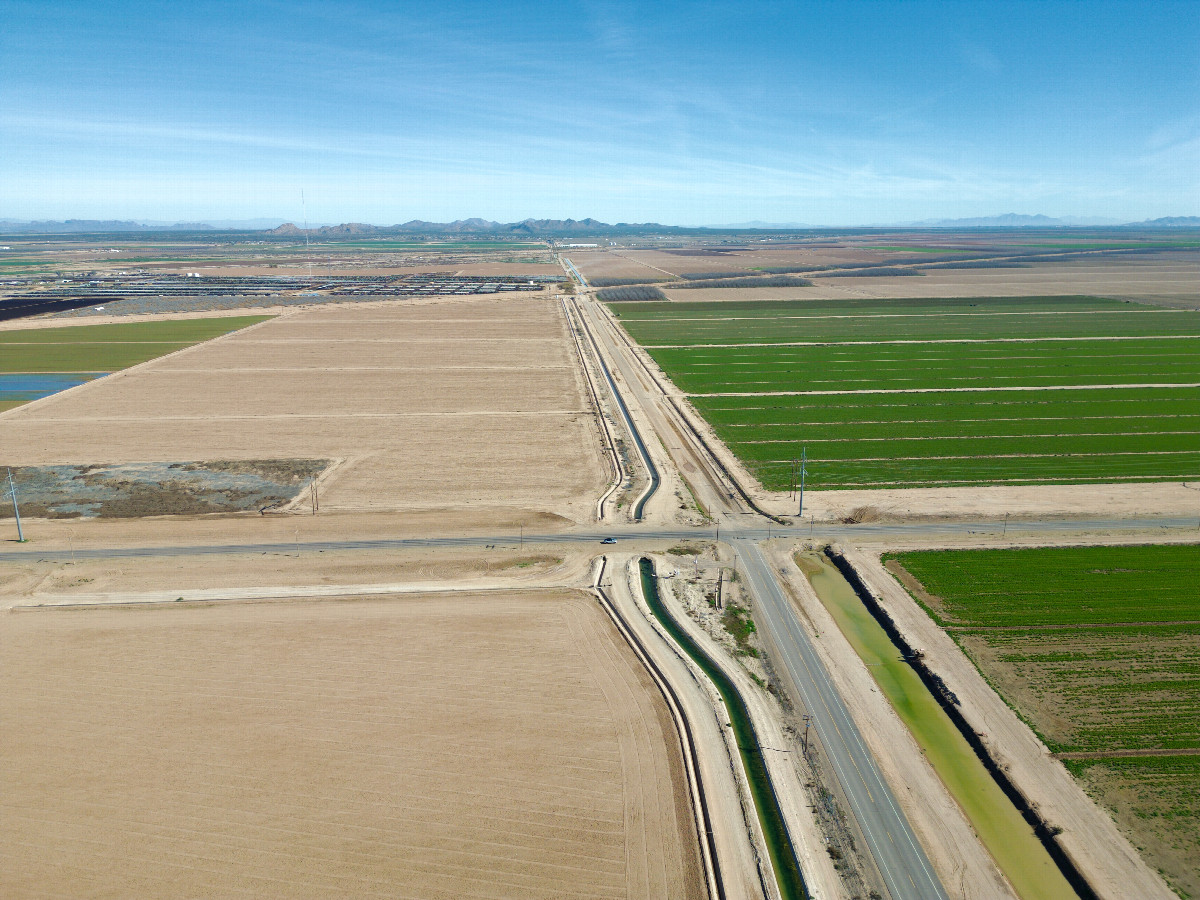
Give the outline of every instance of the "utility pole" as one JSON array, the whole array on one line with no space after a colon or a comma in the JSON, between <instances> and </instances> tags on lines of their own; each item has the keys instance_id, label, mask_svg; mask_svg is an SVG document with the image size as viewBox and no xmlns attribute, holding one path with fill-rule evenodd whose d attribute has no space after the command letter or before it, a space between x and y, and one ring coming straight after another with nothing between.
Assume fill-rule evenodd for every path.
<instances>
[{"instance_id":1,"label":"utility pole","mask_svg":"<svg viewBox=\"0 0 1200 900\"><path fill-rule=\"evenodd\" d=\"M719 572L717 590L717 609L719 610L723 609L723 568L719 568Z\"/></svg>"},{"instance_id":2,"label":"utility pole","mask_svg":"<svg viewBox=\"0 0 1200 900\"><path fill-rule=\"evenodd\" d=\"M807 756L809 746L808 743L808 733L812 718L812 715L804 715L803 718L805 729L802 738L804 752Z\"/></svg>"},{"instance_id":3,"label":"utility pole","mask_svg":"<svg viewBox=\"0 0 1200 900\"><path fill-rule=\"evenodd\" d=\"M1006 536L1007 522L1010 514L1006 512L1004 521L1004 525L1002 533L1002 536Z\"/></svg>"},{"instance_id":4,"label":"utility pole","mask_svg":"<svg viewBox=\"0 0 1200 900\"><path fill-rule=\"evenodd\" d=\"M16 489L14 480L10 468L8 471L8 491L10 495L18 534L18 542L25 542L19 513Z\"/></svg>"},{"instance_id":5,"label":"utility pole","mask_svg":"<svg viewBox=\"0 0 1200 900\"><path fill-rule=\"evenodd\" d=\"M806 472L806 446L803 446L799 472L800 480L799 503L799 510L798 515L801 519L803 515L803 508L805 484Z\"/></svg>"},{"instance_id":6,"label":"utility pole","mask_svg":"<svg viewBox=\"0 0 1200 900\"><path fill-rule=\"evenodd\" d=\"M520 548L523 549L523 523L520 523Z\"/></svg>"}]
</instances>

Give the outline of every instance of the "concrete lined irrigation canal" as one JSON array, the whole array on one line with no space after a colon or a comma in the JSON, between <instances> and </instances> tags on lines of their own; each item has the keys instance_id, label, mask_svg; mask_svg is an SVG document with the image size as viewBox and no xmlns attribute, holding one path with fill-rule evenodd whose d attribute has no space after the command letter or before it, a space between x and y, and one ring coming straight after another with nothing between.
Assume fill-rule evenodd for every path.
<instances>
[{"instance_id":1,"label":"concrete lined irrigation canal","mask_svg":"<svg viewBox=\"0 0 1200 900\"><path fill-rule=\"evenodd\" d=\"M643 594L652 612L680 647L696 662L717 688L725 703L749 783L779 889L784 900L806 900L809 896L776 798L768 777L757 737L744 704L734 685L721 669L683 630L664 606L659 595L652 561L643 557L639 562Z\"/></svg>"},{"instance_id":2,"label":"concrete lined irrigation canal","mask_svg":"<svg viewBox=\"0 0 1200 900\"><path fill-rule=\"evenodd\" d=\"M1006 795L911 666L900 657L898 649L843 576L819 553L802 553L797 559L817 594L872 675L879 688L920 745L931 765L966 815L987 850L1023 900L1078 900L1079 896L1052 859L1031 826Z\"/></svg>"}]
</instances>

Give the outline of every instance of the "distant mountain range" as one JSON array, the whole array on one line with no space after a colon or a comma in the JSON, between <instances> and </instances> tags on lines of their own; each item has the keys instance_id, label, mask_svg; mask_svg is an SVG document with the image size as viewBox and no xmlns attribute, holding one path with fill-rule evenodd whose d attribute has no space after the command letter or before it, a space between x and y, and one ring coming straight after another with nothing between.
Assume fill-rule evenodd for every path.
<instances>
[{"instance_id":1,"label":"distant mountain range","mask_svg":"<svg viewBox=\"0 0 1200 900\"><path fill-rule=\"evenodd\" d=\"M953 228L976 227L1010 227L1015 228L1038 227L1050 228L1065 227L1166 227L1200 226L1200 217L1193 216L1179 217L1167 217L1137 222L1124 222L1119 219L1091 217L1049 217L1041 214L1031 215L1009 213L1001 215L988 217L926 220L907 224L916 227Z\"/></svg>"},{"instance_id":2,"label":"distant mountain range","mask_svg":"<svg viewBox=\"0 0 1200 900\"><path fill-rule=\"evenodd\" d=\"M797 223L782 224L754 221L735 224L692 228L651 223L604 223L591 218L581 220L529 219L512 223L501 223L479 218L471 218L447 223L438 223L419 220L388 226L353 223L309 227L308 234L321 237L338 237L404 235L478 235L549 238L559 236L673 234L741 230L783 231L805 229L828 230ZM0 218L0 234L51 234L141 232L186 232L226 230L259 231L267 235L286 237L303 235L306 231L293 223L278 224L280 219L227 220L184 223L171 223L119 220L20 221ZM954 228L992 227L1009 228L1113 227L1133 228L1200 227L1200 216L1178 216L1123 223L1118 220L1077 217L1054 217L1010 213L998 216L951 219L935 219L881 227Z\"/></svg>"},{"instance_id":3,"label":"distant mountain range","mask_svg":"<svg viewBox=\"0 0 1200 900\"><path fill-rule=\"evenodd\" d=\"M612 225L589 218L578 220L527 219L517 223L502 223L476 218L472 218L448 223L439 223L417 220L390 226L379 226L357 223L349 223L310 229L309 233L325 237L402 234L421 234L527 236L548 237L557 235L638 234L654 231L670 232L683 230L676 227L650 223L633 224L623 223ZM274 235L302 235L305 231L291 222L268 231Z\"/></svg>"},{"instance_id":4,"label":"distant mountain range","mask_svg":"<svg viewBox=\"0 0 1200 900\"><path fill-rule=\"evenodd\" d=\"M21 221L9 219L0 219L0 233L38 233L51 234L74 233L159 231L180 231L215 230L213 226L206 223L147 224L129 220L81 220L73 219L62 221Z\"/></svg>"}]
</instances>

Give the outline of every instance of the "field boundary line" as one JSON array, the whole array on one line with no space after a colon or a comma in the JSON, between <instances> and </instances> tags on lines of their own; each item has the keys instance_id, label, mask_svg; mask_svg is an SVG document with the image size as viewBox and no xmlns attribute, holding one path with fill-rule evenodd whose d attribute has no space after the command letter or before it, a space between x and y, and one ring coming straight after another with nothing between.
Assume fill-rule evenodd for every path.
<instances>
[{"instance_id":1,"label":"field boundary line","mask_svg":"<svg viewBox=\"0 0 1200 900\"><path fill-rule=\"evenodd\" d=\"M888 394L1010 392L1020 392L1078 390L1157 389L1179 389L1200 387L1200 382L1181 383L1139 383L1117 384L1077 385L965 387L911 388L893 388L840 390L831 389L757 392L688 393L684 396L705 398L714 397L751 397L826 395L865 395Z\"/></svg>"},{"instance_id":2,"label":"field boundary line","mask_svg":"<svg viewBox=\"0 0 1200 900\"><path fill-rule=\"evenodd\" d=\"M1200 334L1188 335L1140 335L1096 336L1027 337L899 339L858 341L846 340L776 342L673 344L644 344L645 349L722 349L739 348L824 346L843 347L886 345L963 344L1008 343L1033 343L1099 341L1116 342L1138 340L1193 340L1200 338Z\"/></svg>"}]
</instances>

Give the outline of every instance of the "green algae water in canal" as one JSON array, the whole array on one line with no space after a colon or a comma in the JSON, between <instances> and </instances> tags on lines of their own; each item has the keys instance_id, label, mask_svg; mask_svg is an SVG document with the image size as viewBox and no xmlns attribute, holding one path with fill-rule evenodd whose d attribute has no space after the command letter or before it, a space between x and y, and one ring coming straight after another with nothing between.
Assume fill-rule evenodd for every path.
<instances>
[{"instance_id":1,"label":"green algae water in canal","mask_svg":"<svg viewBox=\"0 0 1200 900\"><path fill-rule=\"evenodd\" d=\"M783 900L806 900L809 896L777 801L768 777L757 738L744 703L732 682L721 669L685 632L666 609L659 595L652 562L646 557L639 562L642 591L651 611L675 641L700 667L718 689L725 703L746 773L778 886Z\"/></svg>"},{"instance_id":2,"label":"green algae water in canal","mask_svg":"<svg viewBox=\"0 0 1200 900\"><path fill-rule=\"evenodd\" d=\"M964 812L983 843L1022 900L1078 900L1078 896L1029 825L990 774L910 665L904 662L894 644L845 579L827 560L817 553L801 553L797 559L817 594L868 669L879 687L917 741L936 772Z\"/></svg>"}]
</instances>

